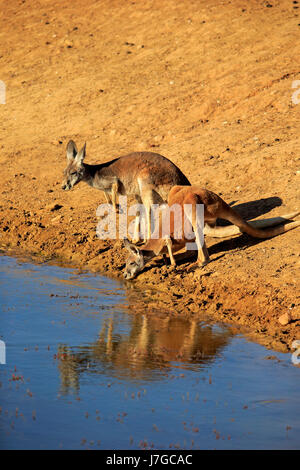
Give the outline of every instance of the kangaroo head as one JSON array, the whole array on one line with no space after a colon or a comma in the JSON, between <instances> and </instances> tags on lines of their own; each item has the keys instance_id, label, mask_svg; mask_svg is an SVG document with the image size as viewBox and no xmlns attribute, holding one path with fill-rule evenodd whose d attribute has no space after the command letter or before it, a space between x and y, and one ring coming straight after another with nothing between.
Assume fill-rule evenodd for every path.
<instances>
[{"instance_id":1,"label":"kangaroo head","mask_svg":"<svg viewBox=\"0 0 300 470\"><path fill-rule=\"evenodd\" d=\"M85 157L86 149L86 143L83 147L78 153L75 142L70 140L67 146L67 166L64 171L64 176L62 185L62 189L69 190L73 188L73 186L80 182L83 178L85 173L85 169L83 163Z\"/></svg>"},{"instance_id":2,"label":"kangaroo head","mask_svg":"<svg viewBox=\"0 0 300 470\"><path fill-rule=\"evenodd\" d=\"M124 244L125 248L130 252L129 256L126 261L126 265L125 268L124 275L123 275L125 279L133 279L139 272L143 270L145 264L144 259L143 253L142 252L138 247L131 243L125 237L124 242Z\"/></svg>"}]
</instances>

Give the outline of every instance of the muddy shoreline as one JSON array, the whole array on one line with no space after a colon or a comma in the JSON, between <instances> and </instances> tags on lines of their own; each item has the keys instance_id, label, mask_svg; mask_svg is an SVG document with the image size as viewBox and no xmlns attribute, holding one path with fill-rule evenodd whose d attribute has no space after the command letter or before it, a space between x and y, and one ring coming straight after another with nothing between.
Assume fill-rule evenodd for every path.
<instances>
[{"instance_id":1,"label":"muddy shoreline","mask_svg":"<svg viewBox=\"0 0 300 470\"><path fill-rule=\"evenodd\" d=\"M203 268L189 268L195 257L187 261L180 261L176 268L165 264L161 256L157 258L133 281L123 281L123 270L127 252L123 247L121 241L117 241L113 244L109 241L100 240L94 235L92 242L84 232L66 236L63 229L53 238L50 234L41 241L41 230L47 232L47 221L41 222L33 221L28 214L22 223L18 216L18 227L14 227L14 233L10 233L10 229L6 229L5 245L1 239L1 251L5 254L31 260L37 263L48 263L101 274L124 282L127 293L133 290L131 310L142 314L162 316L168 315L214 322L224 322L252 339L268 348L282 352L290 351L292 342L299 337L299 321L293 321L285 326L279 325L278 318L287 311L296 311L291 299L287 299L283 290L270 284L262 285L260 278L255 282L222 279L222 275L219 271L222 260L222 255L213 256L212 262ZM142 301L138 296L139 291L147 294L147 301ZM5 227L10 227L12 223L7 222ZM228 255L234 257L234 252ZM262 307L265 313L261 315Z\"/></svg>"},{"instance_id":2,"label":"muddy shoreline","mask_svg":"<svg viewBox=\"0 0 300 470\"><path fill-rule=\"evenodd\" d=\"M300 147L300 105L291 99L297 92L293 82L300 79L295 46L299 42L300 24L299 8L290 0L266 2L223 1L189 2L146 0L142 2L45 0L20 3L12 0L0 14L0 50L1 79L6 85L6 102L0 105L0 152L1 174L0 201L0 248L6 252L31 254L37 259L61 263L121 279L126 253L120 244L99 240L96 235L96 209L105 199L103 194L82 183L66 193L61 188L63 171L66 165L66 144L72 138L80 148L87 141L86 163L92 164L105 162L134 151L152 151L162 154L176 164L193 184L198 184L218 194L247 220L277 216L299 209ZM147 314L157 314L164 309L172 314L200 318L205 314L214 320L241 325L268 347L281 351L291 350L293 340L300 338L300 320L293 320L284 327L277 321L281 315L293 311L295 318L300 318L299 267L300 228L267 240L254 240L245 235L227 240L206 239L212 262L203 269L188 271L189 263L180 264L175 271L157 259L131 284L140 289L156 292L147 306Z\"/></svg>"}]
</instances>

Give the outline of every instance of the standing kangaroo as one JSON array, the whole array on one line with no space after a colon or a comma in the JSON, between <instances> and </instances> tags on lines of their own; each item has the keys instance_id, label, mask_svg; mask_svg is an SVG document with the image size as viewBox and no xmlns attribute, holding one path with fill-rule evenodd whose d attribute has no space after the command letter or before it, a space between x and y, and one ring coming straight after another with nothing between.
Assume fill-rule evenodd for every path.
<instances>
[{"instance_id":1,"label":"standing kangaroo","mask_svg":"<svg viewBox=\"0 0 300 470\"><path fill-rule=\"evenodd\" d=\"M116 201L117 195L132 195L138 203L144 204L146 212L148 233L147 233L148 240L151 235L151 205L166 202L170 189L175 185L190 185L189 181L177 166L165 157L159 154L148 152L136 152L123 156L118 157L113 160L100 164L90 165L83 162L86 154L86 143L78 153L76 145L71 139L67 146L67 166L64 172L64 180L62 185L62 189L69 190L79 182L84 181L92 187L104 191L108 203L111 203L116 211ZM139 231L139 220L137 216L136 222L134 239L138 239L137 234Z\"/></svg>"},{"instance_id":2,"label":"standing kangaroo","mask_svg":"<svg viewBox=\"0 0 300 470\"><path fill-rule=\"evenodd\" d=\"M171 189L168 198L168 202L169 210L174 205L175 211L171 213L170 224L170 231L168 236L164 237L162 231L162 220L159 221L159 238L149 240L143 246L138 247L130 243L126 238L124 241L125 247L129 250L130 254L127 260L124 275L125 279L131 279L144 269L144 266L153 258L161 254L168 252L172 266L176 264L173 253L183 248L187 242L191 242L190 235L188 239L183 235L190 234L192 229L193 238L196 242L198 251L198 265L203 266L210 262L208 251L206 247L204 239L201 240L201 228L199 231L199 222L196 215L196 205L200 204L204 206L204 222L203 235L208 235L214 237L226 237L236 235L243 232L257 238L266 238L275 236L286 232L300 225L300 221L296 221L289 224L263 230L261 228L279 224L295 217L299 214L299 211L279 217L268 219L247 222L236 212L220 197L214 193L198 186L176 186ZM175 217L178 222L178 210L180 223L184 224L184 206L189 204L192 209L191 214L187 215L189 226L185 231L181 229L182 238L178 239L175 235ZM229 221L234 225L223 227L214 227L218 217ZM162 217L170 217L170 211L166 211Z\"/></svg>"}]
</instances>

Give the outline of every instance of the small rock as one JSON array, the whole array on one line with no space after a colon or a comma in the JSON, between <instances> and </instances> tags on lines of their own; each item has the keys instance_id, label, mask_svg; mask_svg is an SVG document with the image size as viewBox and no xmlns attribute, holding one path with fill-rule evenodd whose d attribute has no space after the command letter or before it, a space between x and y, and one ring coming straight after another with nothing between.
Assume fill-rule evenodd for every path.
<instances>
[{"instance_id":1,"label":"small rock","mask_svg":"<svg viewBox=\"0 0 300 470\"><path fill-rule=\"evenodd\" d=\"M263 358L266 360L273 360L279 362L281 361L274 355L269 355Z\"/></svg>"},{"instance_id":2,"label":"small rock","mask_svg":"<svg viewBox=\"0 0 300 470\"><path fill-rule=\"evenodd\" d=\"M59 222L61 219L62 221L63 215L59 215L51 219L51 222L54 223Z\"/></svg>"},{"instance_id":3,"label":"small rock","mask_svg":"<svg viewBox=\"0 0 300 470\"><path fill-rule=\"evenodd\" d=\"M284 313L284 314L280 316L278 320L280 324L284 326L290 323L290 322L292 318L291 317L291 313L289 312L288 312Z\"/></svg>"},{"instance_id":4,"label":"small rock","mask_svg":"<svg viewBox=\"0 0 300 470\"><path fill-rule=\"evenodd\" d=\"M51 204L47 206L46 205L46 209L50 210L52 212L59 210L63 207L62 205L55 203L57 204L52 205L54 204Z\"/></svg>"},{"instance_id":5,"label":"small rock","mask_svg":"<svg viewBox=\"0 0 300 470\"><path fill-rule=\"evenodd\" d=\"M73 46L73 42L71 40L67 39L64 41L64 45L68 48L72 48Z\"/></svg>"}]
</instances>

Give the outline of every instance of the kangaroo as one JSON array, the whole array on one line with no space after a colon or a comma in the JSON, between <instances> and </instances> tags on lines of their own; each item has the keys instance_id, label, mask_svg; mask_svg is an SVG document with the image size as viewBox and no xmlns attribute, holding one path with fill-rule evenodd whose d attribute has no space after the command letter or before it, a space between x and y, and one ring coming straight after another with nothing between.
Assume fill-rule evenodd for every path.
<instances>
[{"instance_id":1,"label":"kangaroo","mask_svg":"<svg viewBox=\"0 0 300 470\"><path fill-rule=\"evenodd\" d=\"M150 260L159 255L168 252L171 264L176 266L176 262L173 253L183 248L187 242L191 242L190 235L187 240L186 234L191 233L191 230L185 230L184 235L178 240L175 235L175 227L174 220L178 215L178 210L181 214L180 223L183 223L184 209L184 205L191 205L192 209L192 214L187 216L198 251L198 265L203 266L207 264L210 260L207 248L204 239L200 235L207 235L220 238L236 235L242 233L246 233L257 238L269 238L286 232L300 225L300 221L296 221L282 226L262 230L263 227L268 227L279 224L295 217L300 213L300 211L274 218L247 222L236 212L220 197L216 194L199 186L194 185L192 186L174 186L171 190L168 197L168 208L176 207L174 212L167 211L162 217L171 216L170 221L170 234L165 237L162 234L162 220L159 221L159 233L158 238L149 240L144 245L139 248L124 238L124 244L130 254L127 260L124 275L124 279L133 279L137 274L143 270L145 266ZM196 204L202 204L204 207L204 227L201 234L201 229L197 220L196 209ZM214 227L218 217L229 221L234 225L223 227Z\"/></svg>"},{"instance_id":2,"label":"kangaroo","mask_svg":"<svg viewBox=\"0 0 300 470\"><path fill-rule=\"evenodd\" d=\"M92 187L104 191L108 203L112 204L116 211L117 204L116 199L118 195L132 195L138 203L144 204L146 211L148 233L147 237L149 240L151 233L151 205L166 202L170 189L175 185L191 185L186 177L177 166L165 157L159 154L150 152L136 152L123 156L118 157L102 164L90 165L83 162L86 154L86 143L78 153L76 145L71 139L67 146L67 166L64 171L64 177L62 189L69 190L81 181L84 181ZM136 218L135 232L134 239L138 240L139 224L138 218Z\"/></svg>"}]
</instances>

